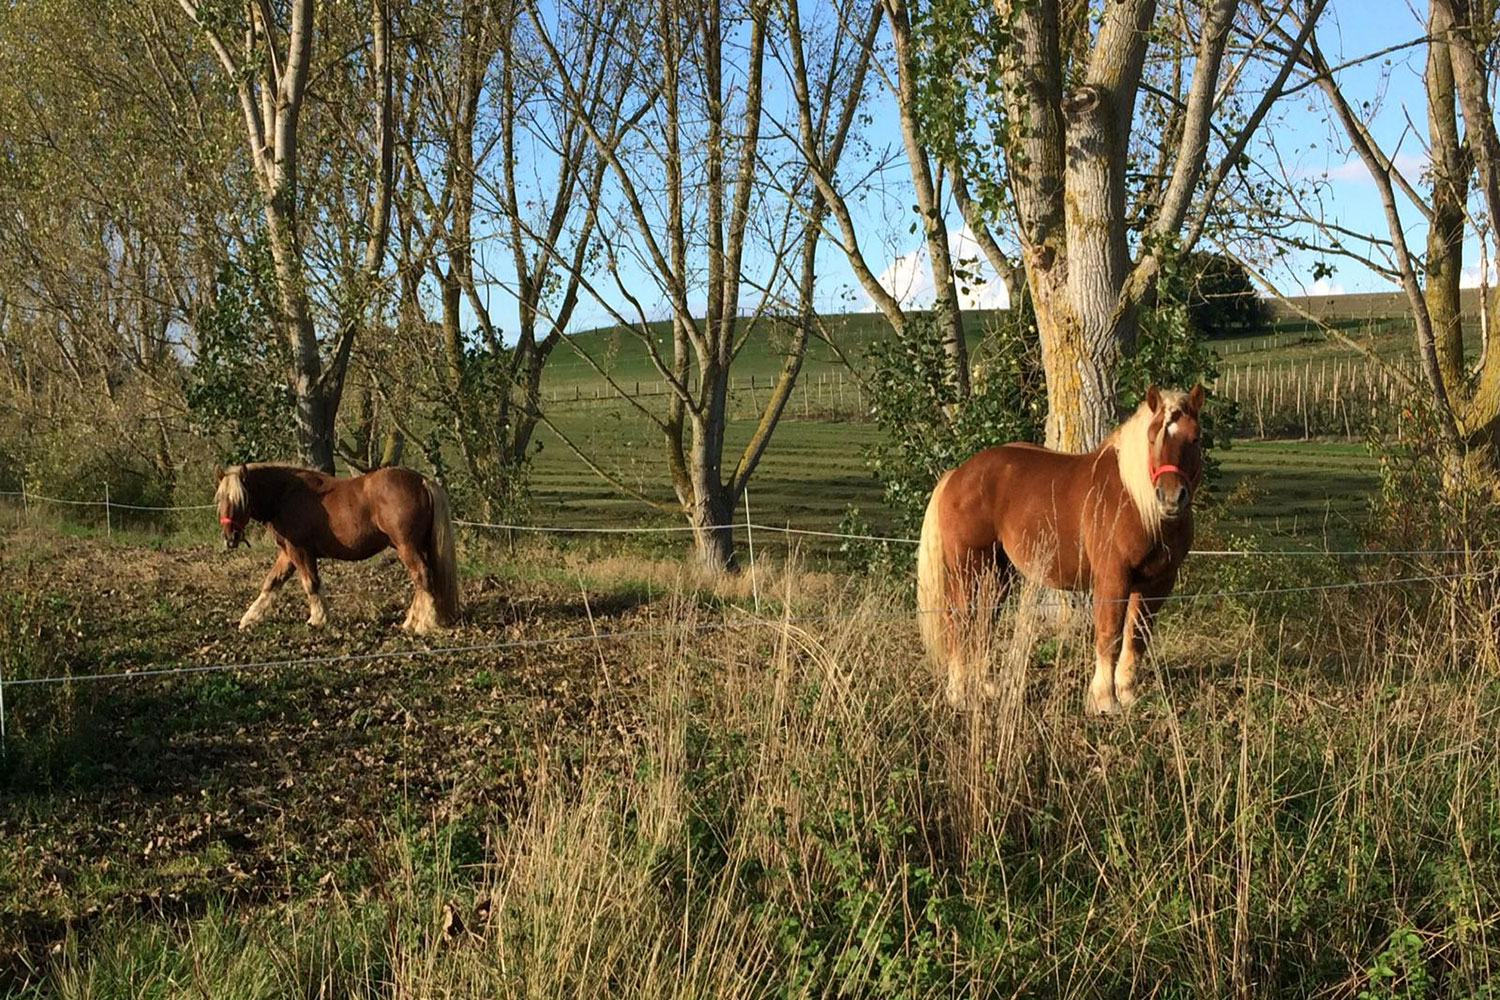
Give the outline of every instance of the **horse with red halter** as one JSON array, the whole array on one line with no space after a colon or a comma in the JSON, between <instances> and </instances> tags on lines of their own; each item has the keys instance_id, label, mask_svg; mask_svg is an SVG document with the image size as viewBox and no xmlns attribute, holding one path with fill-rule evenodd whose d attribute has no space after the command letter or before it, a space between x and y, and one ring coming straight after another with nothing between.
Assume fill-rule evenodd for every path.
<instances>
[{"instance_id":1,"label":"horse with red halter","mask_svg":"<svg viewBox=\"0 0 1500 1000\"><path fill-rule=\"evenodd\" d=\"M252 520L268 525L279 552L257 595L238 624L245 629L263 616L276 590L296 571L307 594L310 611L308 625L319 626L327 621L316 560L321 557L352 561L363 560L393 546L411 578L415 594L402 627L421 633L457 622L459 608L453 530L448 497L442 487L407 468L385 467L347 480L296 466L256 463L220 470L215 498L227 550L243 542L246 525Z\"/></svg>"},{"instance_id":2,"label":"horse with red halter","mask_svg":"<svg viewBox=\"0 0 1500 1000\"><path fill-rule=\"evenodd\" d=\"M1090 713L1115 714L1135 700L1135 668L1146 649L1152 618L1171 591L1193 535L1191 498L1203 468L1199 418L1205 394L1201 384L1186 393L1149 387L1143 404L1093 452L1069 455L1018 442L985 449L943 475L931 495L924 518L918 555L918 610L924 646L937 666L947 674L949 701L962 702L968 627L977 619L976 598L985 579L995 579L1002 593L1015 570L1034 582L1058 589L1091 591L1094 604L1096 667L1085 705Z\"/></svg>"}]
</instances>

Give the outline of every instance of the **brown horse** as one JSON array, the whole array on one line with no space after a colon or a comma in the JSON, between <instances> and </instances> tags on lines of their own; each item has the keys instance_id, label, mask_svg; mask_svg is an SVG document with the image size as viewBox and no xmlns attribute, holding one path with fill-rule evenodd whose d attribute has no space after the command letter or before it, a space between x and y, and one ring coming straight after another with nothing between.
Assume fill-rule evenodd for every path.
<instances>
[{"instance_id":1,"label":"brown horse","mask_svg":"<svg viewBox=\"0 0 1500 1000\"><path fill-rule=\"evenodd\" d=\"M1135 701L1135 667L1146 650L1152 618L1172 589L1192 538L1191 493L1202 471L1199 417L1205 397L1201 384L1187 393L1149 388L1141 407L1094 451L1084 454L1059 453L1023 443L986 448L940 478L926 509L918 556L918 606L924 646L939 668L946 672L949 701L962 702L968 625L977 618L976 598L985 579L997 580L996 592L1003 592L1015 568L1029 579L1053 588L1092 591L1095 621L1096 669L1085 701L1088 712L1113 714Z\"/></svg>"},{"instance_id":2,"label":"brown horse","mask_svg":"<svg viewBox=\"0 0 1500 1000\"><path fill-rule=\"evenodd\" d=\"M393 546L412 578L414 596L402 628L423 632L456 622L459 609L452 523L447 494L441 487L409 469L388 466L347 480L309 469L278 464L246 464L220 470L216 498L226 549L241 544L249 520L267 523L280 551L257 596L238 623L242 630L262 618L276 590L296 571L307 593L310 610L308 625L319 626L327 620L316 559L363 560Z\"/></svg>"}]
</instances>

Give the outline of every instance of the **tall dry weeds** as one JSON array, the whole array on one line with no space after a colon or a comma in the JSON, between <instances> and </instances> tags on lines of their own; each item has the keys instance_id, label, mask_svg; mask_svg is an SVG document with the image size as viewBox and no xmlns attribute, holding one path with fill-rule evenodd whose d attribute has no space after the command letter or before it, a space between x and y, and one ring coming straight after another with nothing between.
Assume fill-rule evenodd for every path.
<instances>
[{"instance_id":1,"label":"tall dry weeds","mask_svg":"<svg viewBox=\"0 0 1500 1000\"><path fill-rule=\"evenodd\" d=\"M630 753L602 744L572 763L542 760L523 811L471 831L488 846L473 864L413 845L445 842L453 828L391 828L377 843L376 884L356 893L291 903L246 917L220 913L172 930L133 923L75 938L41 995L110 997L127 977L151 969L163 997L195 995L191 983L223 973L224 996L706 997L1490 996L1500 962L1500 757L1493 731L1500 704L1494 633L1464 588L1313 594L1293 606L1246 600L1175 607L1159 621L1143 679L1147 697L1120 720L1085 720L1079 703L1092 661L1088 635L1052 626L1026 600L1001 615L980 649L988 692L970 711L952 711L922 657L911 616L879 585L832 596L825 580L809 603L793 570L759 580L762 617L733 600L713 610L687 592L657 603L675 628L666 636L600 646L601 669L627 658L648 681L631 703ZM181 982L159 972L171 963L197 971ZM246 967L244 949L265 959Z\"/></svg>"}]
</instances>

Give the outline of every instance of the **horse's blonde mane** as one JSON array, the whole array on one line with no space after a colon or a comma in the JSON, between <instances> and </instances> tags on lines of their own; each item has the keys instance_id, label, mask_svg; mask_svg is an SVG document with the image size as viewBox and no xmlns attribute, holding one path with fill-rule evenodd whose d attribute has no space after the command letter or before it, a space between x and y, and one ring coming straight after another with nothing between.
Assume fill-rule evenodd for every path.
<instances>
[{"instance_id":1,"label":"horse's blonde mane","mask_svg":"<svg viewBox=\"0 0 1500 1000\"><path fill-rule=\"evenodd\" d=\"M1137 508L1148 536L1157 539L1165 514L1164 508L1157 496L1150 472L1151 441L1147 434L1154 413L1144 400L1129 418L1112 432L1107 441L1115 450L1122 484ZM1185 409L1186 393L1173 390L1160 390L1160 406L1168 412L1160 433L1165 433L1175 415Z\"/></svg>"},{"instance_id":2,"label":"horse's blonde mane","mask_svg":"<svg viewBox=\"0 0 1500 1000\"><path fill-rule=\"evenodd\" d=\"M245 466L236 465L225 469L216 489L215 501L227 504L229 516L234 516L246 510L249 502L242 476Z\"/></svg>"}]
</instances>

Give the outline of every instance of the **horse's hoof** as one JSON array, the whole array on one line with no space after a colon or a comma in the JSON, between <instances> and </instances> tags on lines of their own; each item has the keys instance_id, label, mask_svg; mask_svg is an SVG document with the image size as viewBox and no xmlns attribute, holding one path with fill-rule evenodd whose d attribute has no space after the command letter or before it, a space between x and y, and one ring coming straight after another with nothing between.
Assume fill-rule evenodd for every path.
<instances>
[{"instance_id":1,"label":"horse's hoof","mask_svg":"<svg viewBox=\"0 0 1500 1000\"><path fill-rule=\"evenodd\" d=\"M1090 697L1086 705L1086 714L1093 716L1117 716L1122 713L1121 703L1114 698L1104 699L1097 699Z\"/></svg>"},{"instance_id":2,"label":"horse's hoof","mask_svg":"<svg viewBox=\"0 0 1500 1000\"><path fill-rule=\"evenodd\" d=\"M326 617L320 616L310 616L307 621L307 625L314 628L323 627L327 621Z\"/></svg>"},{"instance_id":3,"label":"horse's hoof","mask_svg":"<svg viewBox=\"0 0 1500 1000\"><path fill-rule=\"evenodd\" d=\"M1119 706L1123 709L1127 709L1139 700L1139 696L1135 693L1133 689L1117 689L1117 699Z\"/></svg>"}]
</instances>

